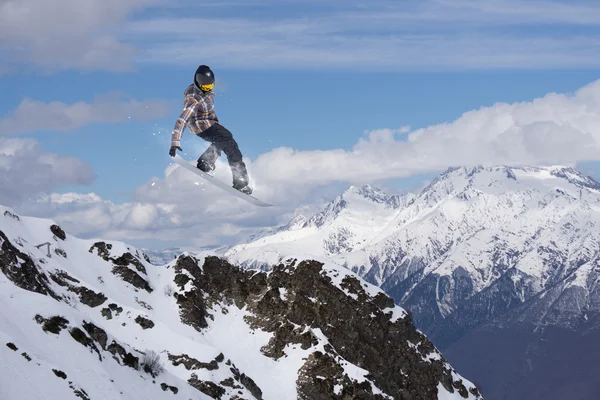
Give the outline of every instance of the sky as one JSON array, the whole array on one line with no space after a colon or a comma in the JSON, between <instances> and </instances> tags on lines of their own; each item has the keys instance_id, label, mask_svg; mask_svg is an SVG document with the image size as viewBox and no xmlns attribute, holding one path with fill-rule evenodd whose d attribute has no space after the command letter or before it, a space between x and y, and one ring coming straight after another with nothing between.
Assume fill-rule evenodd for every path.
<instances>
[{"instance_id":1,"label":"sky","mask_svg":"<svg viewBox=\"0 0 600 400\"><path fill-rule=\"evenodd\" d=\"M600 180L600 5L597 1L517 0L330 1L302 0L191 1L187 0L0 0L0 203L22 214L54 219L70 232L80 237L122 240L137 246L153 248L174 247L188 248L235 243L267 227L286 223L298 213L309 217L350 185L370 184L393 193L419 190L448 166L504 164L571 165ZM220 122L232 132L246 160L255 196L278 206L262 210L231 196L172 163L168 155L171 131L181 111L183 93L199 64L208 64L216 75L215 106ZM209 144L186 130L182 139L183 156L193 162ZM224 154L217 164L216 177L231 182L231 175Z\"/></svg>"}]
</instances>

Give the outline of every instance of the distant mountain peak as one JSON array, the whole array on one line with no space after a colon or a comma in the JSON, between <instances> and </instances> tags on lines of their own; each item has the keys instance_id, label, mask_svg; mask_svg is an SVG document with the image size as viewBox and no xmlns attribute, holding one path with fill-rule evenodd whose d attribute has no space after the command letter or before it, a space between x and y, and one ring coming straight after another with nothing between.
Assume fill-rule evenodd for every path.
<instances>
[{"instance_id":1,"label":"distant mountain peak","mask_svg":"<svg viewBox=\"0 0 600 400\"><path fill-rule=\"evenodd\" d=\"M576 193L583 189L595 192L600 192L600 184L592 178L583 174L572 167L562 165L542 166L533 166L527 165L519 166L494 165L496 166L451 167L439 175L419 194L433 201L440 201L444 196L461 193L468 189L485 190L491 187L496 188L496 192L502 191L509 192L529 189L534 187L538 190L554 191L559 185L569 190L558 191Z\"/></svg>"},{"instance_id":2,"label":"distant mountain peak","mask_svg":"<svg viewBox=\"0 0 600 400\"><path fill-rule=\"evenodd\" d=\"M388 194L383 191L368 184L360 186L351 185L341 196L343 198L354 196L360 196L366 199L371 200L378 203L384 203L388 201L393 196Z\"/></svg>"}]
</instances>

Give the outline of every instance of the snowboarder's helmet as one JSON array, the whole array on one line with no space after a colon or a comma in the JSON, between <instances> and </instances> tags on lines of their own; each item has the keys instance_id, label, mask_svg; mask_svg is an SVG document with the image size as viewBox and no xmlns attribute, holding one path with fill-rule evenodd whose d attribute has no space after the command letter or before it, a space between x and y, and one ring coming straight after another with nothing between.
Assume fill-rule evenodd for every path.
<instances>
[{"instance_id":1,"label":"snowboarder's helmet","mask_svg":"<svg viewBox=\"0 0 600 400\"><path fill-rule=\"evenodd\" d=\"M200 65L197 69L195 75L194 82L197 87L203 91L209 91L213 89L215 80L214 75L212 71L208 66L204 65Z\"/></svg>"}]
</instances>

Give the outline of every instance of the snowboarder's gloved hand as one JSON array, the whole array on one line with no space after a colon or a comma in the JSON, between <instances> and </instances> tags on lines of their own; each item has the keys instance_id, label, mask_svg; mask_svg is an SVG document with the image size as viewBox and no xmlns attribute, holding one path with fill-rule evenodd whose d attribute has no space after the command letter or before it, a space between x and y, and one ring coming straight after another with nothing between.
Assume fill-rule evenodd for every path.
<instances>
[{"instance_id":1,"label":"snowboarder's gloved hand","mask_svg":"<svg viewBox=\"0 0 600 400\"><path fill-rule=\"evenodd\" d=\"M182 148L178 146L171 146L169 153L169 154L171 157L175 157L177 149L181 151L182 151Z\"/></svg>"}]
</instances>

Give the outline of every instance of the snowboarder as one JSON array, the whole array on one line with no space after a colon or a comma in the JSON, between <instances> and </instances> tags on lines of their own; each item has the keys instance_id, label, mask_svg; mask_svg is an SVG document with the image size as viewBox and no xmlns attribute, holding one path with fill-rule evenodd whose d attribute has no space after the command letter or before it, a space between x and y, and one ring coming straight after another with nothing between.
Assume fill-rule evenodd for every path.
<instances>
[{"instance_id":1,"label":"snowboarder","mask_svg":"<svg viewBox=\"0 0 600 400\"><path fill-rule=\"evenodd\" d=\"M191 132L212 144L207 149L199 158L196 167L207 173L214 171L216 161L221 155L221 150L225 153L233 175L233 188L247 194L252 194L252 188L248 187L249 182L247 170L237 143L229 130L220 124L214 109L213 91L215 79L212 71L207 65L201 65L197 68L194 78L194 83L189 85L184 92L184 101L183 110L176 122L171 137L171 145L169 153L171 157L175 157L177 149L181 151L180 142L184 130L187 125Z\"/></svg>"}]
</instances>

